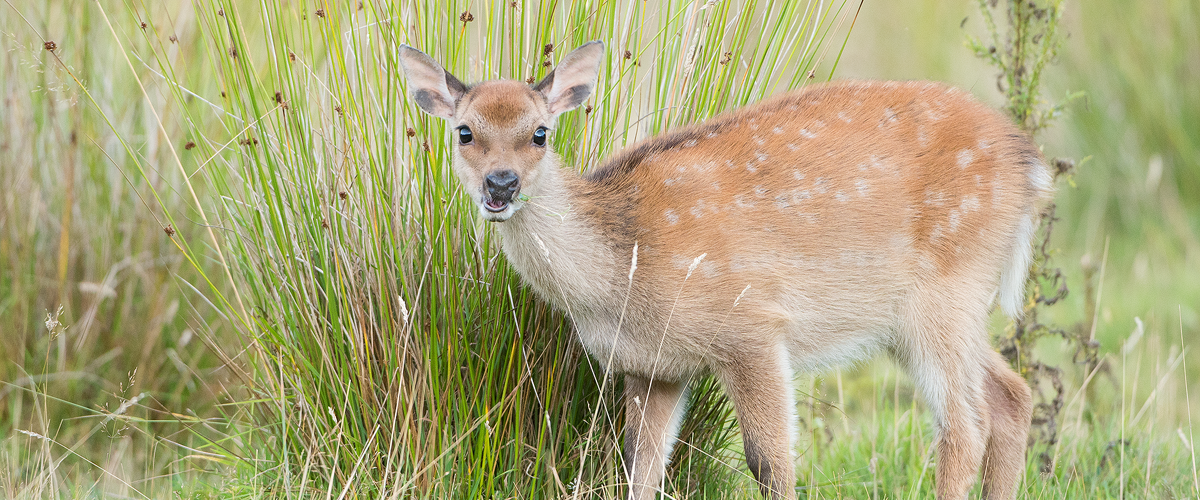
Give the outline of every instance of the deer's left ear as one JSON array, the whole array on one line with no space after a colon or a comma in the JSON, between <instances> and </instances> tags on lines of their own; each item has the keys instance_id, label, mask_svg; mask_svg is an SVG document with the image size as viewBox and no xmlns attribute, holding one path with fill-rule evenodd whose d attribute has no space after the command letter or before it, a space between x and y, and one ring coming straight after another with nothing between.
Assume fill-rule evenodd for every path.
<instances>
[{"instance_id":1,"label":"deer's left ear","mask_svg":"<svg viewBox=\"0 0 1200 500\"><path fill-rule=\"evenodd\" d=\"M409 93L419 108L432 115L448 119L454 117L457 101L468 90L465 85L426 54L408 45L401 45L399 51L399 59L409 84Z\"/></svg>"},{"instance_id":2,"label":"deer's left ear","mask_svg":"<svg viewBox=\"0 0 1200 500\"><path fill-rule=\"evenodd\" d=\"M551 73L533 87L545 97L549 107L549 112L554 116L578 107L590 96L594 89L604 54L604 44L599 41L592 41L581 46L568 54Z\"/></svg>"}]
</instances>

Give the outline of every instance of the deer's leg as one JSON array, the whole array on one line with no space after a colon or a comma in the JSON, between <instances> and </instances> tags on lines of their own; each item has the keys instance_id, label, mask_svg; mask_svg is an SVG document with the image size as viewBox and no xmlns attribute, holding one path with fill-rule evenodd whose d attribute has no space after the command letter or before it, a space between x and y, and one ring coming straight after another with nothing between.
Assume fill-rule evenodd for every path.
<instances>
[{"instance_id":1,"label":"deer's leg","mask_svg":"<svg viewBox=\"0 0 1200 500\"><path fill-rule=\"evenodd\" d=\"M796 499L793 447L795 428L795 408L791 368L786 349L779 347L765 352L744 352L721 369L718 374L735 407L743 439L747 465L758 482L763 497L773 499Z\"/></svg>"},{"instance_id":2,"label":"deer's leg","mask_svg":"<svg viewBox=\"0 0 1200 500\"><path fill-rule=\"evenodd\" d=\"M625 472L630 484L629 498L633 500L651 500L659 489L663 480L666 465L686 409L686 382L669 382L651 379L627 373L624 378L626 411L625 436Z\"/></svg>"},{"instance_id":3,"label":"deer's leg","mask_svg":"<svg viewBox=\"0 0 1200 500\"><path fill-rule=\"evenodd\" d=\"M913 308L919 315L909 318L907 331L902 334L895 349L897 360L909 373L933 414L938 436L937 445L936 486L937 498L941 500L959 500L965 498L980 469L989 432L990 416L984 395L984 379L993 354L986 340L985 315L967 313L962 305L940 299L935 305L927 304Z\"/></svg>"},{"instance_id":4,"label":"deer's leg","mask_svg":"<svg viewBox=\"0 0 1200 500\"><path fill-rule=\"evenodd\" d=\"M984 389L990 417L990 430L983 462L983 499L1013 499L1022 478L1025 466L1025 453L1032 409L1031 391L1024 379L1011 369L999 354L993 351L984 384Z\"/></svg>"}]
</instances>

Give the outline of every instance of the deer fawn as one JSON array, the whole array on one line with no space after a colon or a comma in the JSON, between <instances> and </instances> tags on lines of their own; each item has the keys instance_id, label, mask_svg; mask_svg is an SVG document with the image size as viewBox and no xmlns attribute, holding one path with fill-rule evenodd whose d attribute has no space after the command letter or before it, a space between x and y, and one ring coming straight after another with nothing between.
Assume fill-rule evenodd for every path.
<instances>
[{"instance_id":1,"label":"deer fawn","mask_svg":"<svg viewBox=\"0 0 1200 500\"><path fill-rule=\"evenodd\" d=\"M548 141L557 116L582 104L593 92L605 50L599 41L573 50L542 82L490 81L468 87L419 50L403 45L399 53L413 101L425 112L448 120L453 128L453 169L484 219L495 222L505 255L529 286L572 318L579 339L589 354L624 375L626 414L625 461L632 499L650 499L660 487L685 408L688 382L708 373L719 378L737 411L748 465L765 497L795 499L793 370L813 371L856 361L885 350L910 374L933 415L938 432L937 497L964 498L979 472L986 498L1013 498L1022 476L1031 405L1030 388L989 345L986 324L994 301L1010 318L1020 315L1039 205L1052 193L1052 178L1037 147L1004 117L955 89L927 82L844 82L805 88L641 142L614 156L583 177L564 169Z\"/></svg>"}]
</instances>

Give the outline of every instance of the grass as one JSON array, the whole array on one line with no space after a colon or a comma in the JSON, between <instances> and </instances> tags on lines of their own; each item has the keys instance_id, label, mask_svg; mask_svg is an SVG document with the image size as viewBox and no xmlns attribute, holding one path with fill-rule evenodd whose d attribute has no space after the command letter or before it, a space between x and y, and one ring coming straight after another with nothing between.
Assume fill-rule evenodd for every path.
<instances>
[{"instance_id":1,"label":"grass","mask_svg":"<svg viewBox=\"0 0 1200 500\"><path fill-rule=\"evenodd\" d=\"M401 42L418 46L465 80L542 77L570 49L591 38L608 41L609 56L592 109L563 116L553 140L568 164L586 168L637 139L750 102L834 73L948 79L961 67L987 100L991 71L943 55L971 56L939 2L865 6L843 53L843 40L859 6L847 3L608 3L459 2L255 4L217 2L130 2L7 4L0 22L4 136L0 138L0 270L0 491L13 498L144 497L546 497L615 498L620 495L618 386L570 340L566 320L535 299L508 268L487 226L476 220L449 172L447 132L408 103L393 49ZM1067 361L1061 437L1051 475L1031 452L1026 497L1196 497L1189 397L1200 369L1190 348L1196 329L1196 213L1195 99L1182 78L1195 72L1195 8L1184 2L1130 6L1098 0L1067 14L1068 43L1047 73L1050 96L1086 89L1089 101L1046 133L1049 153L1094 157L1061 192L1064 261L1079 291L1078 257L1111 240L1098 317L1104 369L1093 376ZM808 498L919 498L932 492L931 427L908 382L885 361L803 379L801 494ZM708 381L695 392L670 477L677 498L755 497L724 396ZM891 57L911 75L879 63L863 69L863 47L940 38L953 48ZM1160 28L1151 42L1119 30L1083 29L1120 19ZM1084 305L1079 292L1050 314L1063 323L1081 321ZM918 22L932 23L908 36L887 36L888 30ZM1051 341L1040 354L1066 360L1070 355ZM1181 77L1143 78L1162 64ZM1144 321L1139 340L1127 340L1135 315Z\"/></svg>"}]
</instances>

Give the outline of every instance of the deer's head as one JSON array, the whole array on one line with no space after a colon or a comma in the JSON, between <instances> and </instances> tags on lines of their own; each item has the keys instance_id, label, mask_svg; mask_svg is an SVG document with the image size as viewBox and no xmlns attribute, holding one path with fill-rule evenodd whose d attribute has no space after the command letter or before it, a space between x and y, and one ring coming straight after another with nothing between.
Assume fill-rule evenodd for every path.
<instances>
[{"instance_id":1,"label":"deer's head","mask_svg":"<svg viewBox=\"0 0 1200 500\"><path fill-rule=\"evenodd\" d=\"M400 46L399 57L407 79L411 99L426 113L446 119L451 127L454 146L453 169L486 221L505 221L523 207L523 199L538 196L539 179L545 171L558 165L549 141L557 116L583 103L593 91L604 52L603 43L594 41L583 45L566 56L552 72L535 85L509 80L488 81L471 86L466 85L424 53L406 45Z\"/></svg>"}]
</instances>

